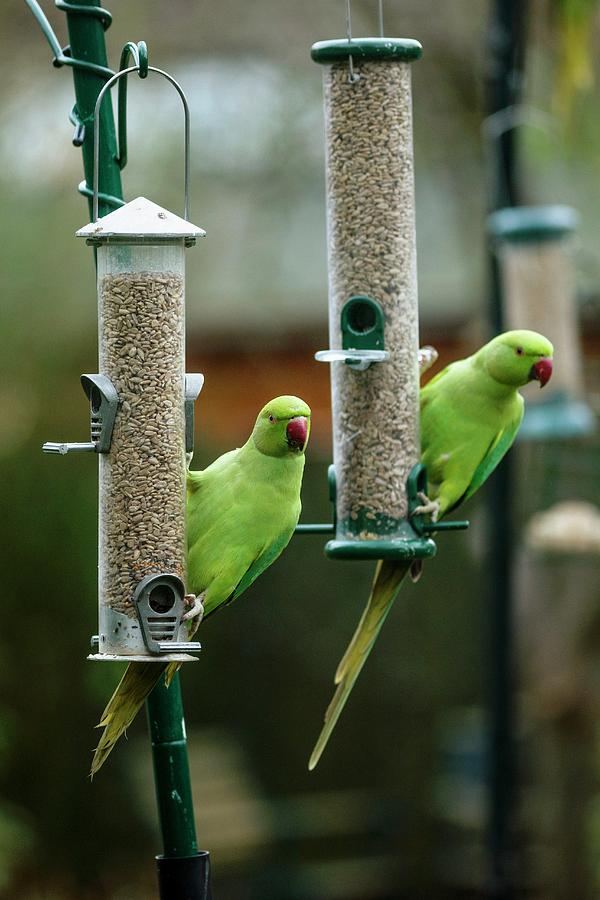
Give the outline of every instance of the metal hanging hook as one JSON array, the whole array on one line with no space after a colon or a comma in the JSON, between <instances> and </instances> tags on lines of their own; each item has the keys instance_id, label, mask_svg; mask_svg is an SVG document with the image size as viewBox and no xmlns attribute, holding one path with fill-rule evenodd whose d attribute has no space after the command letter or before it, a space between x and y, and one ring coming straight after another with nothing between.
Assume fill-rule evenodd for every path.
<instances>
[{"instance_id":1,"label":"metal hanging hook","mask_svg":"<svg viewBox=\"0 0 600 900\"><path fill-rule=\"evenodd\" d=\"M351 0L346 0L346 28L348 42L350 46L352 42L351 6ZM352 53L350 51L348 59L348 64L349 70L348 81L351 85L357 83L360 79L360 74L354 72Z\"/></svg>"},{"instance_id":2,"label":"metal hanging hook","mask_svg":"<svg viewBox=\"0 0 600 900\"><path fill-rule=\"evenodd\" d=\"M94 110L94 136L92 222L96 222L98 218L99 164L99 144L100 122L99 115L102 102L106 94L118 80L134 72L154 72L166 78L176 89L181 99L184 111L184 209L183 218L189 222L189 192L190 170L190 118L188 102L183 90L177 81L166 72L158 68L150 66L140 60L140 64L129 67L118 72L109 79L98 94Z\"/></svg>"},{"instance_id":3,"label":"metal hanging hook","mask_svg":"<svg viewBox=\"0 0 600 900\"><path fill-rule=\"evenodd\" d=\"M383 0L379 0L378 8L379 20L379 27L380 37L383 38L384 36L384 19Z\"/></svg>"},{"instance_id":4,"label":"metal hanging hook","mask_svg":"<svg viewBox=\"0 0 600 900\"><path fill-rule=\"evenodd\" d=\"M117 118L118 152L117 162L121 170L126 167L128 154L127 147L127 79L123 79L118 86ZM148 51L146 43L142 40L137 43L129 41L122 48L119 66L119 71L125 70L130 63L139 67L138 72L140 79L146 79L148 72Z\"/></svg>"}]
</instances>

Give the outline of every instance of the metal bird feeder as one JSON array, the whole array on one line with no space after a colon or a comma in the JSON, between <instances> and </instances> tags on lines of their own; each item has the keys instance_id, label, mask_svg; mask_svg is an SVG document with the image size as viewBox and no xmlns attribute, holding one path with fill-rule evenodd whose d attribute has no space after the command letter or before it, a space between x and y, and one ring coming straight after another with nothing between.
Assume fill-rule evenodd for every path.
<instances>
[{"instance_id":1,"label":"metal bird feeder","mask_svg":"<svg viewBox=\"0 0 600 900\"><path fill-rule=\"evenodd\" d=\"M334 468L330 476L330 493L336 509L335 538L327 543L325 553L333 558L406 559L426 558L435 554L435 544L425 533L429 526L410 512L420 503L417 492L426 490L425 471L420 465L419 407L418 318L412 134L411 62L421 57L421 45L412 39L351 38L315 43L311 53L313 60L323 65L325 101L330 350L317 352L316 359L331 363Z\"/></svg>"},{"instance_id":2,"label":"metal bird feeder","mask_svg":"<svg viewBox=\"0 0 600 900\"><path fill-rule=\"evenodd\" d=\"M556 367L543 398L528 397L524 420L520 432L520 439L568 438L586 435L594 429L594 416L584 399L584 390L573 265L568 242L578 224L579 217L573 208L553 205L536 207L508 207L495 212L488 218L488 229L494 241L499 265L507 329L531 329L547 335L554 345Z\"/></svg>"},{"instance_id":3,"label":"metal bird feeder","mask_svg":"<svg viewBox=\"0 0 600 900\"><path fill-rule=\"evenodd\" d=\"M185 620L186 541L185 518L186 453L193 450L193 404L202 386L203 375L185 375L184 251L206 232L188 221L189 147L189 112L182 89L165 71L147 67L171 81L182 99L185 117L185 196L184 219L141 197L98 219L99 127L94 133L93 221L76 233L97 249L97 273L100 375L81 376L90 403L92 440L88 445L46 444L45 451L65 453L79 448L99 453L99 631L96 652L90 658L98 660L192 661L201 644L189 640ZM134 65L110 78L97 96L94 119L97 124L103 98L116 81L141 68Z\"/></svg>"}]
</instances>

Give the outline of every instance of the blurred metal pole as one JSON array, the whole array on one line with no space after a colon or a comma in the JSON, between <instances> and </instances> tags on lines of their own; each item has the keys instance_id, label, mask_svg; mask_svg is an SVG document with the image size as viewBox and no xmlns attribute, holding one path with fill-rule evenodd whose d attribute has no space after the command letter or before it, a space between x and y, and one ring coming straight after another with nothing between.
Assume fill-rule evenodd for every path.
<instances>
[{"instance_id":1,"label":"blurred metal pole","mask_svg":"<svg viewBox=\"0 0 600 900\"><path fill-rule=\"evenodd\" d=\"M490 546L488 556L489 578L489 663L487 688L489 709L487 844L487 895L495 900L512 900L520 875L514 834L516 799L516 760L515 743L516 727L514 702L515 672L513 624L514 604L512 585L512 498L514 487L514 462L509 453L491 479L488 492L488 507ZM502 111L507 117L520 100L525 52L527 0L493 0L489 30L487 97L487 126L489 161L488 211L521 203L515 126L502 120ZM495 334L505 329L498 262L490 246L488 253L491 328Z\"/></svg>"}]
</instances>

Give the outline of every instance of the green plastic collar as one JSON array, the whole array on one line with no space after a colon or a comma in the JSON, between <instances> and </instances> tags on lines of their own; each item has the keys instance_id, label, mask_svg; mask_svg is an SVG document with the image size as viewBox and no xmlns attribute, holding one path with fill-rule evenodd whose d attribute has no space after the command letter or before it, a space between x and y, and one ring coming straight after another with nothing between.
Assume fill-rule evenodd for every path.
<instances>
[{"instance_id":1,"label":"green plastic collar","mask_svg":"<svg viewBox=\"0 0 600 900\"><path fill-rule=\"evenodd\" d=\"M593 433L597 426L596 417L591 409L583 400L571 397L566 392L562 391L556 393L547 399L536 403L532 402L527 403L524 418L517 439L520 442L540 440L556 440L583 437Z\"/></svg>"},{"instance_id":2,"label":"green plastic collar","mask_svg":"<svg viewBox=\"0 0 600 900\"><path fill-rule=\"evenodd\" d=\"M498 210L489 216L487 222L487 229L491 235L499 240L511 243L534 243L556 241L574 232L579 224L579 215L573 208L561 205L551 205L535 207L528 206L516 207L509 207Z\"/></svg>"},{"instance_id":3,"label":"green plastic collar","mask_svg":"<svg viewBox=\"0 0 600 900\"><path fill-rule=\"evenodd\" d=\"M351 55L355 62L366 61L412 61L420 58L422 54L422 45L416 40L405 38L353 38L350 43L347 38L316 42L311 49L311 57L315 62L325 64L345 61Z\"/></svg>"}]
</instances>

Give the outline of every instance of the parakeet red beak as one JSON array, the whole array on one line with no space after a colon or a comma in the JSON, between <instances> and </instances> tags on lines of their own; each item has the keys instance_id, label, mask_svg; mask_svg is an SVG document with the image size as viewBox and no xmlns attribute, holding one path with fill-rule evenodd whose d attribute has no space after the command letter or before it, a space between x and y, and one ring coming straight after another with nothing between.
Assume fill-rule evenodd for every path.
<instances>
[{"instance_id":1,"label":"parakeet red beak","mask_svg":"<svg viewBox=\"0 0 600 900\"><path fill-rule=\"evenodd\" d=\"M287 443L293 450L303 450L307 440L308 432L308 428L307 419L302 416L298 416L289 420L286 430Z\"/></svg>"},{"instance_id":2,"label":"parakeet red beak","mask_svg":"<svg viewBox=\"0 0 600 900\"><path fill-rule=\"evenodd\" d=\"M540 388L544 387L551 377L553 369L553 362L551 358L543 358L533 365L530 374L530 378L533 380L538 380L540 383Z\"/></svg>"}]
</instances>

